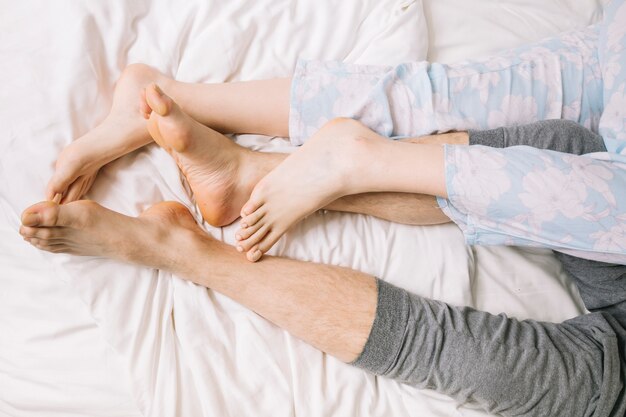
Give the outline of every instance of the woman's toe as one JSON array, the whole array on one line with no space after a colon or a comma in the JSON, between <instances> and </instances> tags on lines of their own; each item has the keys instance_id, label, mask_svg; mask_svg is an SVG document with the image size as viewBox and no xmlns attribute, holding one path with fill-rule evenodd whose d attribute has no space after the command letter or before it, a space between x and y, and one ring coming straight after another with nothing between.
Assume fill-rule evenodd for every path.
<instances>
[{"instance_id":1,"label":"woman's toe","mask_svg":"<svg viewBox=\"0 0 626 417\"><path fill-rule=\"evenodd\" d=\"M82 197L86 192L93 182L82 176L73 182L69 187L67 191L60 202L60 203L65 204L71 202L76 201Z\"/></svg>"},{"instance_id":2,"label":"woman's toe","mask_svg":"<svg viewBox=\"0 0 626 417\"><path fill-rule=\"evenodd\" d=\"M267 233L269 228L268 224L262 224L257 231L252 234L249 238L242 240L238 243L238 250L242 252L244 251L248 251L260 241Z\"/></svg>"},{"instance_id":3,"label":"woman's toe","mask_svg":"<svg viewBox=\"0 0 626 417\"><path fill-rule=\"evenodd\" d=\"M240 224L241 228L249 228L257 224L266 214L266 210L261 207L255 211L250 214L245 216L241 219Z\"/></svg>"},{"instance_id":4,"label":"woman's toe","mask_svg":"<svg viewBox=\"0 0 626 417\"><path fill-rule=\"evenodd\" d=\"M242 218L245 218L250 215L254 213L263 205L264 201L261 197L256 194L259 194L255 192L256 188L252 193L250 198L244 205L240 213Z\"/></svg>"},{"instance_id":5,"label":"woman's toe","mask_svg":"<svg viewBox=\"0 0 626 417\"><path fill-rule=\"evenodd\" d=\"M258 248L261 252L265 254L266 253L275 245L282 235L279 233L272 230L266 235L260 243L259 242Z\"/></svg>"},{"instance_id":6,"label":"woman's toe","mask_svg":"<svg viewBox=\"0 0 626 417\"><path fill-rule=\"evenodd\" d=\"M235 236L238 241L242 241L249 238L252 234L254 234L261 226L263 224L258 222L253 225L248 227L242 228L241 228L236 232Z\"/></svg>"},{"instance_id":7,"label":"woman's toe","mask_svg":"<svg viewBox=\"0 0 626 417\"><path fill-rule=\"evenodd\" d=\"M256 262L262 257L263 253L259 250L257 246L256 246L252 248L247 252L246 257L250 262Z\"/></svg>"}]
</instances>

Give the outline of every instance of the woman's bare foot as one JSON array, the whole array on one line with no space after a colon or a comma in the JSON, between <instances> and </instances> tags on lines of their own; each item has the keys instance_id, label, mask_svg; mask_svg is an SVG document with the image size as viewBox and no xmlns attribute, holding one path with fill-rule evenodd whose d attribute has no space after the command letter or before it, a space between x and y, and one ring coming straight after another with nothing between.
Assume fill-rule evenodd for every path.
<instances>
[{"instance_id":1,"label":"woman's bare foot","mask_svg":"<svg viewBox=\"0 0 626 417\"><path fill-rule=\"evenodd\" d=\"M185 255L181 249L193 243L200 235L205 239L209 238L199 227L187 209L179 203L167 202L156 204L137 217L129 217L105 208L92 201L81 200L62 205L51 202L40 202L23 211L20 233L26 241L40 249L52 252L91 256L100 256L144 265L161 269L170 269L171 265L183 264L178 260Z\"/></svg>"},{"instance_id":2,"label":"woman's bare foot","mask_svg":"<svg viewBox=\"0 0 626 417\"><path fill-rule=\"evenodd\" d=\"M255 153L235 144L227 137L199 123L186 114L171 98L164 94L156 84L152 84L146 88L145 94L147 109L151 111L148 122L148 130L155 141L173 157L188 181L204 219L213 226L224 226L230 224L239 217L240 210L257 181L269 170L263 163L273 155Z\"/></svg>"},{"instance_id":3,"label":"woman's bare foot","mask_svg":"<svg viewBox=\"0 0 626 417\"><path fill-rule=\"evenodd\" d=\"M116 84L111 111L105 120L95 128L74 141L63 150L57 159L55 171L47 186L46 198L51 200L58 194L62 195L63 203L77 200L89 190L100 168L106 164L150 142L151 138L145 127L145 108L142 108L140 98L143 88L151 82L167 83L170 79L147 65L139 64L132 64L125 69Z\"/></svg>"},{"instance_id":4,"label":"woman's bare foot","mask_svg":"<svg viewBox=\"0 0 626 417\"><path fill-rule=\"evenodd\" d=\"M363 161L371 160L371 155L375 153L379 143L385 140L360 123L350 119L336 119L324 126L297 151L286 158L284 162L262 179L255 187L249 200L242 209L241 229L236 233L239 251L246 251L248 260L257 262L291 226L306 216L327 205L340 197L361 192L356 186L355 176L365 175Z\"/></svg>"}]
</instances>

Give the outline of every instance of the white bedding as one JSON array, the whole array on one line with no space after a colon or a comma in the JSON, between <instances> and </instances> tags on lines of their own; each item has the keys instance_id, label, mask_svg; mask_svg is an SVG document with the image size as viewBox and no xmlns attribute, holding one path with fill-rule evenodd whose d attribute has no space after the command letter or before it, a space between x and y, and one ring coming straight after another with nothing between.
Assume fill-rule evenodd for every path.
<instances>
[{"instance_id":1,"label":"white bedding","mask_svg":"<svg viewBox=\"0 0 626 417\"><path fill-rule=\"evenodd\" d=\"M583 25L599 18L599 0L547 1L543 0L509 1L488 1L438 0L426 1L424 14L420 1L213 0L209 1L46 1L12 2L0 0L0 79L4 80L0 99L0 416L152 416L333 415L420 416L485 415L442 396L367 375L311 348L228 299L161 272L100 259L47 254L30 247L16 234L22 209L41 199L59 149L100 121L107 113L114 81L127 63L146 62L181 80L199 82L260 78L289 74L298 57L382 64L425 59L431 36L430 58L453 61ZM456 226L421 228L393 224L365 216L320 212L299 225L276 246L274 254L349 266L380 276L419 294L513 316L559 321L583 312L580 301L553 258L544 251L503 248L467 248ZM102 171L89 197L114 210L134 216L156 201L177 200L194 209L174 162L159 148L152 146L116 161ZM290 150L286 140L243 135L236 140L257 150ZM232 243L234 227L207 230L216 238Z\"/></svg>"}]
</instances>

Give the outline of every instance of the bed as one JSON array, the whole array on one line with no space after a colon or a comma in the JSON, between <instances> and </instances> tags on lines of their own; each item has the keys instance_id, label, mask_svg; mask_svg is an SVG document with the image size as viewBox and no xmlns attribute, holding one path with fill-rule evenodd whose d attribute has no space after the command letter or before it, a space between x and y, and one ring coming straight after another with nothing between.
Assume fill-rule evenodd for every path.
<instances>
[{"instance_id":1,"label":"bed","mask_svg":"<svg viewBox=\"0 0 626 417\"><path fill-rule=\"evenodd\" d=\"M0 2L0 76L2 80L0 125L0 416L407 416L483 416L487 414L429 390L421 390L363 373L312 348L227 298L163 272L102 259L43 253L23 242L17 231L21 210L42 199L56 156L63 147L99 122L107 114L115 81L126 64L143 62L186 82L218 82L289 75L298 58L338 60L371 64L387 64L426 59L449 62L480 56L567 30L586 26L600 19L604 0L320 0L226 0L46 1ZM282 239L271 254L353 267L425 296L520 318L560 321L585 312L578 295L550 252L536 249L468 247L456 226L408 227L365 216L320 211L306 219ZM157 201L180 200L201 220L178 168L165 152L153 145L119 159L102 170L88 197L123 214L136 215ZM244 135L233 139L256 150L289 152L293 149L286 139ZM202 225L214 237L233 244L236 225L218 229Z\"/></svg>"}]
</instances>

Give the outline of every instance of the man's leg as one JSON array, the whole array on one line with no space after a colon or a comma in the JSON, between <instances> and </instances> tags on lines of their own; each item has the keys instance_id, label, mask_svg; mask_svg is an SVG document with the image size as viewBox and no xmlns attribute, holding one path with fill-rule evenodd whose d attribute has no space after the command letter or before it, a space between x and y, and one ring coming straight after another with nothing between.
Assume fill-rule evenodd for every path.
<instances>
[{"instance_id":1,"label":"man's leg","mask_svg":"<svg viewBox=\"0 0 626 417\"><path fill-rule=\"evenodd\" d=\"M270 257L258 264L249 263L228 246L209 237L200 230L187 210L177 203L161 203L137 218L126 217L90 202L79 201L60 206L46 201L31 207L24 216L21 232L35 246L48 251L104 256L168 270L181 277L224 294L319 349L371 372L424 388L434 389L464 402L471 401L490 412L506 415L544 416L609 415L610 410L619 410L621 368L617 337L625 338L624 330L609 316L596 313L558 324L520 321L422 298L360 272L344 268Z\"/></svg>"},{"instance_id":2,"label":"man's leg","mask_svg":"<svg viewBox=\"0 0 626 417\"><path fill-rule=\"evenodd\" d=\"M53 252L106 257L171 271L189 278L194 277L196 283L207 286L209 277L215 277L214 287L230 297L239 292L243 304L256 309L260 314L321 349L349 362L358 357L368 336L376 309L376 282L374 278L349 269L275 258L256 265L248 262L230 246L212 239L200 229L187 209L180 204L169 202L157 204L136 218L125 216L107 209L91 201L79 201L61 205L51 202L42 202L28 208L22 217L23 225L19 231L28 242L41 249ZM276 291L263 291L264 297L257 297L258 291L268 285ZM278 274L269 274L274 266L283 271ZM247 281L251 276L258 276L258 282ZM301 308L303 315L293 314ZM243 269L234 268L239 264Z\"/></svg>"},{"instance_id":3,"label":"man's leg","mask_svg":"<svg viewBox=\"0 0 626 417\"><path fill-rule=\"evenodd\" d=\"M344 196L328 204L324 209L335 211L370 215L378 218L396 223L425 226L449 223L450 219L443 213L435 197L423 194L398 193L390 192L380 192L378 193L368 193ZM246 239L250 232L246 227L238 232L242 240Z\"/></svg>"}]
</instances>

